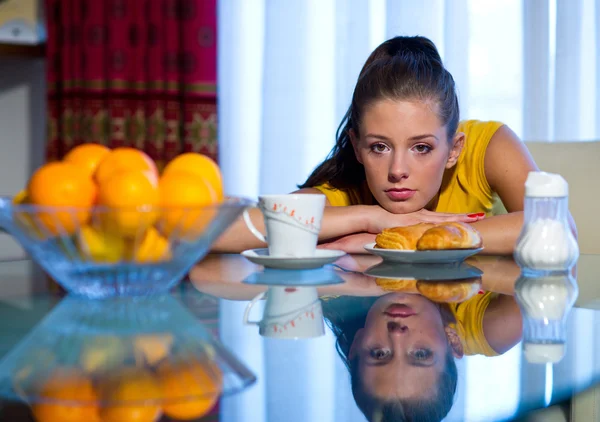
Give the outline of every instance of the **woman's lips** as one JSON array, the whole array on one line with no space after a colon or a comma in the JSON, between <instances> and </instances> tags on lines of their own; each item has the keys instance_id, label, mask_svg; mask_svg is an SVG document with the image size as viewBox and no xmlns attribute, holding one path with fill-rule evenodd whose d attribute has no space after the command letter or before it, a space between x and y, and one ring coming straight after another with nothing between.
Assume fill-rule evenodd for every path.
<instances>
[{"instance_id":1,"label":"woman's lips","mask_svg":"<svg viewBox=\"0 0 600 422\"><path fill-rule=\"evenodd\" d=\"M416 313L412 308L406 305L402 304L393 304L386 308L387 309L383 313L391 317L399 317L403 318L415 315Z\"/></svg>"},{"instance_id":2,"label":"woman's lips","mask_svg":"<svg viewBox=\"0 0 600 422\"><path fill-rule=\"evenodd\" d=\"M395 200L406 200L411 198L416 192L415 190L407 189L387 189L386 193L390 199Z\"/></svg>"}]
</instances>

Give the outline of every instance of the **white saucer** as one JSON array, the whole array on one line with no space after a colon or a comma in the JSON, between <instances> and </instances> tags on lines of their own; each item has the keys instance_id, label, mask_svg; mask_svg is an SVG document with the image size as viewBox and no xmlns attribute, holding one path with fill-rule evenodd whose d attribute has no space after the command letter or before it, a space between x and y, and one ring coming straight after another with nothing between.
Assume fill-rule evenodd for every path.
<instances>
[{"instance_id":1,"label":"white saucer","mask_svg":"<svg viewBox=\"0 0 600 422\"><path fill-rule=\"evenodd\" d=\"M282 269L310 269L319 268L335 261L347 253L338 250L316 249L314 256L303 257L269 256L268 248L262 248L244 251L240 254L253 263L269 268Z\"/></svg>"},{"instance_id":2,"label":"white saucer","mask_svg":"<svg viewBox=\"0 0 600 422\"><path fill-rule=\"evenodd\" d=\"M422 251L407 250L387 249L375 248L375 243L371 243L364 246L364 249L373 254L381 257L386 261L403 263L418 264L437 264L456 263L461 262L467 258L480 252L484 248L470 249L436 250Z\"/></svg>"}]
</instances>

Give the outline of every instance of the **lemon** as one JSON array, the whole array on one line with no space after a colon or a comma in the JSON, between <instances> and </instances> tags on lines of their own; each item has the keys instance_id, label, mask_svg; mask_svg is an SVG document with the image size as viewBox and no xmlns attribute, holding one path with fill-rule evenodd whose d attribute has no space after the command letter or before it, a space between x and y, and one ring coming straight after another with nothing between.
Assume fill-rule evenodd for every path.
<instances>
[{"instance_id":1,"label":"lemon","mask_svg":"<svg viewBox=\"0 0 600 422\"><path fill-rule=\"evenodd\" d=\"M78 232L77 241L80 251L84 257L90 259L95 262L114 263L126 258L126 251L127 247L125 240L119 236L106 231L99 230L90 226L85 226Z\"/></svg>"},{"instance_id":2,"label":"lemon","mask_svg":"<svg viewBox=\"0 0 600 422\"><path fill-rule=\"evenodd\" d=\"M165 261L171 259L171 253L169 241L159 233L157 229L151 226L146 232L142 240L134 253L134 261L141 263L151 263Z\"/></svg>"}]
</instances>

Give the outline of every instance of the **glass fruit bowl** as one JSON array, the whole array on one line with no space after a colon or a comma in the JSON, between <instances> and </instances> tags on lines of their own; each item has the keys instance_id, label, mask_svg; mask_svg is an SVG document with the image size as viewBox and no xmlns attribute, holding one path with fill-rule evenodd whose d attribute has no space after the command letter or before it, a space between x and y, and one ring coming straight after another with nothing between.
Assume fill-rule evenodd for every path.
<instances>
[{"instance_id":1,"label":"glass fruit bowl","mask_svg":"<svg viewBox=\"0 0 600 422\"><path fill-rule=\"evenodd\" d=\"M81 418L68 419L94 421L99 413L103 420L129 420L132 413L146 413L150 415L146 420L153 420L162 412L174 419L190 420L201 417L211 409L219 398L240 392L255 382L257 378L214 337L207 326L193 315L175 296L161 295L130 297L115 297L93 301L77 296L70 295L63 299L31 332L0 360L0 397L13 401L21 401L31 406L38 421L63 420L60 416L63 412L80 414ZM200 310L216 309L216 299L193 290L185 293L195 299L194 308Z\"/></svg>"},{"instance_id":2,"label":"glass fruit bowl","mask_svg":"<svg viewBox=\"0 0 600 422\"><path fill-rule=\"evenodd\" d=\"M15 238L38 264L58 283L71 293L92 298L101 298L119 295L149 295L167 291L179 282L194 264L205 256L216 239L253 202L247 199L230 197L217 204L190 208L162 208L158 207L114 208L95 206L88 208L60 207L46 207L28 204L15 205L11 198L3 197L0 201L0 227Z\"/></svg>"}]
</instances>

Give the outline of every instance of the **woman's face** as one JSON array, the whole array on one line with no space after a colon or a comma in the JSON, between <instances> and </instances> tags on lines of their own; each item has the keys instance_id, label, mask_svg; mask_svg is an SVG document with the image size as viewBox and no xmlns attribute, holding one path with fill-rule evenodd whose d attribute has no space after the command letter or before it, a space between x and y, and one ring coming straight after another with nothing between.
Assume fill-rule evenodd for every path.
<instances>
[{"instance_id":1,"label":"woman's face","mask_svg":"<svg viewBox=\"0 0 600 422\"><path fill-rule=\"evenodd\" d=\"M407 399L432 395L441 373L445 370L445 365L448 347L455 347L454 354L458 357L462 356L460 345L449 345L449 337L443 323L440 311L437 305L421 296L401 293L392 293L379 298L368 312L364 328L358 332L351 347L350 359L358 358L358 375L364 388L377 398L384 400L398 398Z\"/></svg>"},{"instance_id":2,"label":"woman's face","mask_svg":"<svg viewBox=\"0 0 600 422\"><path fill-rule=\"evenodd\" d=\"M359 133L350 133L358 162L364 165L368 186L378 203L389 212L401 214L413 212L426 208L436 198L441 186L444 170L453 166L457 160L463 145L464 134L457 134L449 143L446 130L437 115L437 104L430 102L412 101L379 100L366 108L363 114Z\"/></svg>"}]
</instances>

